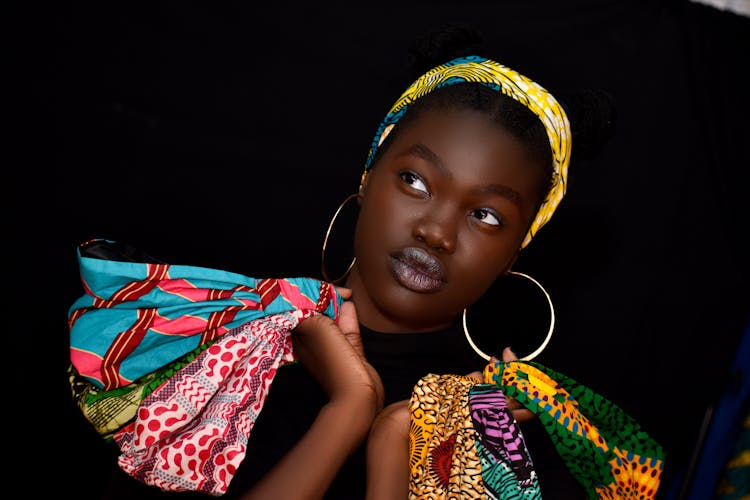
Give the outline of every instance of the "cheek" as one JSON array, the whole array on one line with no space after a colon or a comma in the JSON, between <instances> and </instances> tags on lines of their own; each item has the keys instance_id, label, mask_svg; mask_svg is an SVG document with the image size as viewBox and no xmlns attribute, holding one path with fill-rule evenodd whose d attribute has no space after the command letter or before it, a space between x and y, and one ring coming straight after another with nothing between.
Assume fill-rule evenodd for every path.
<instances>
[{"instance_id":1,"label":"cheek","mask_svg":"<svg viewBox=\"0 0 750 500\"><path fill-rule=\"evenodd\" d=\"M407 212L400 202L400 198L389 190L385 189L380 186L371 186L373 187L362 200L360 207L360 212L356 227L357 240L362 242L363 247L366 243L377 244L387 241L397 234L406 226Z\"/></svg>"},{"instance_id":2,"label":"cheek","mask_svg":"<svg viewBox=\"0 0 750 500\"><path fill-rule=\"evenodd\" d=\"M356 223L354 235L354 249L356 257L361 260L366 259L368 255L379 252L379 247L383 245L388 239L388 234L391 229L390 224L388 223L390 215L387 210L388 207L381 204L373 203L377 200L367 199L362 202L359 215Z\"/></svg>"},{"instance_id":3,"label":"cheek","mask_svg":"<svg viewBox=\"0 0 750 500\"><path fill-rule=\"evenodd\" d=\"M464 289L461 293L471 296L469 301L472 302L483 295L501 273L495 267L488 264L487 261L475 260L472 265L461 268L457 274L460 277L459 281Z\"/></svg>"},{"instance_id":4,"label":"cheek","mask_svg":"<svg viewBox=\"0 0 750 500\"><path fill-rule=\"evenodd\" d=\"M463 276L466 281L471 281L477 288L487 289L500 275L509 270L524 236L516 235L506 238L492 238L496 241L488 241L487 235L477 235L468 230L461 240L462 245L460 250L461 255L456 255L454 261L461 264L456 268L457 276Z\"/></svg>"}]
</instances>

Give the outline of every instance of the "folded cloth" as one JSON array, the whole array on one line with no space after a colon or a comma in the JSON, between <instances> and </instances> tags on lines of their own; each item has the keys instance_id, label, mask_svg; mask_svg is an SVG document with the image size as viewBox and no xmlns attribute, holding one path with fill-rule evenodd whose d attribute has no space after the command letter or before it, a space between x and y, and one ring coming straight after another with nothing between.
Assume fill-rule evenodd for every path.
<instances>
[{"instance_id":1,"label":"folded cloth","mask_svg":"<svg viewBox=\"0 0 750 500\"><path fill-rule=\"evenodd\" d=\"M181 357L203 344L210 343L233 328L254 319L294 310L315 311L337 318L339 302L333 285L309 278L257 279L225 271L202 267L144 262L127 262L84 256L81 249L94 245L116 244L105 240L94 240L78 248L78 261L85 294L73 303L68 313L71 361L77 372L98 387L107 390L127 385Z\"/></svg>"},{"instance_id":2,"label":"folded cloth","mask_svg":"<svg viewBox=\"0 0 750 500\"><path fill-rule=\"evenodd\" d=\"M290 335L297 322L312 313L294 311L252 321L227 333L143 400L139 406L135 421L115 433L114 438L121 451L118 463L123 470L143 483L156 486L166 491L200 491L217 496L224 494L245 455L248 438L261 411L277 369L282 364L293 360Z\"/></svg>"},{"instance_id":3,"label":"folded cloth","mask_svg":"<svg viewBox=\"0 0 750 500\"><path fill-rule=\"evenodd\" d=\"M575 380L533 361L490 362L483 371L484 382L493 384L536 414L550 436L557 451L574 477L584 486L590 498L623 499L655 499L660 483L665 456L663 448L629 415L611 401Z\"/></svg>"},{"instance_id":4,"label":"folded cloth","mask_svg":"<svg viewBox=\"0 0 750 500\"><path fill-rule=\"evenodd\" d=\"M558 453L572 474L583 485L590 499L654 499L659 487L665 454L663 448L647 434L633 418L607 399L572 379L532 361L490 362L483 371L483 383L467 376L428 374L415 385L410 401L411 421L409 438L410 464L409 498L413 500L460 498L541 498L536 473L522 434L506 403L506 397L512 397L536 414L550 436Z\"/></svg>"},{"instance_id":5,"label":"folded cloth","mask_svg":"<svg viewBox=\"0 0 750 500\"><path fill-rule=\"evenodd\" d=\"M199 491L216 496L224 494L245 454L248 437L263 406L278 366L295 361L290 334L300 321L315 314L325 314L337 320L341 298L332 284L309 278L256 279L215 269L150 262L119 261L101 257L112 252L82 252L91 246L117 245L106 240L94 240L77 249L85 293L69 310L71 357L71 380L74 395L86 395L85 409L95 400L103 408L110 393L118 408L84 414L102 416L108 425L92 422L102 434L110 435L120 448L119 467L136 479L166 491ZM125 399L131 402L123 413L121 404ZM89 384L92 390L80 389Z\"/></svg>"},{"instance_id":6,"label":"folded cloth","mask_svg":"<svg viewBox=\"0 0 750 500\"><path fill-rule=\"evenodd\" d=\"M493 385L477 383L475 379L465 376L428 374L420 379L413 390L410 402L411 422L409 436L410 475L409 498L413 500L431 500L472 498L495 499L516 498L541 499L537 477L520 429L506 403L506 398L502 391Z\"/></svg>"}]
</instances>

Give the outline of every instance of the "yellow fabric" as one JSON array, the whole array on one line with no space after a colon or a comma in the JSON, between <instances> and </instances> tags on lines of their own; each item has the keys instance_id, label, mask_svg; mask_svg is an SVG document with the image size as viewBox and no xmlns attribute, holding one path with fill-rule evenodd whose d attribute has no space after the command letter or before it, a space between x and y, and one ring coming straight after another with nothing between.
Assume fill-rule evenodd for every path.
<instances>
[{"instance_id":1,"label":"yellow fabric","mask_svg":"<svg viewBox=\"0 0 750 500\"><path fill-rule=\"evenodd\" d=\"M469 404L469 392L477 380L465 376L428 374L415 385L410 402L411 418L409 440L410 473L409 488L409 500L480 498L485 490L482 480L482 462L475 446L475 436Z\"/></svg>"}]
</instances>

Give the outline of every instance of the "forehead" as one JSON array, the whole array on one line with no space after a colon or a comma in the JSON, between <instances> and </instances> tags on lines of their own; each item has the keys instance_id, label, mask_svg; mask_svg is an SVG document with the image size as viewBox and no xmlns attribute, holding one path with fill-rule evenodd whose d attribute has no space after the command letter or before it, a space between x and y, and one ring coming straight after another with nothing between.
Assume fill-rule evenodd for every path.
<instances>
[{"instance_id":1,"label":"forehead","mask_svg":"<svg viewBox=\"0 0 750 500\"><path fill-rule=\"evenodd\" d=\"M542 174L542 167L533 163L523 143L499 124L493 121L484 113L473 110L426 110L407 122L396 126L392 133L392 140L382 158L393 158L405 155L414 149L415 145L426 148L436 156L451 173L458 175L472 173L490 182L511 175L526 178L533 184L539 180Z\"/></svg>"}]
</instances>

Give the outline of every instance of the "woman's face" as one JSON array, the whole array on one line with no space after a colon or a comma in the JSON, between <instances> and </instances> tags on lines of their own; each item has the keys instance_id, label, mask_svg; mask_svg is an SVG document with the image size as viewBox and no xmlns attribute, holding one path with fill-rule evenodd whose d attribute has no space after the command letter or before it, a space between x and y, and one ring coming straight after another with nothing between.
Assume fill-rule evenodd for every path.
<instances>
[{"instance_id":1,"label":"woman's face","mask_svg":"<svg viewBox=\"0 0 750 500\"><path fill-rule=\"evenodd\" d=\"M480 297L498 276L510 270L540 200L541 166L531 163L517 139L476 111L426 111L399 132L368 176L359 194L360 212L355 232L354 249L357 260L347 282L361 322L369 328L384 332L414 332L435 330L449 326L457 314Z\"/></svg>"}]
</instances>

